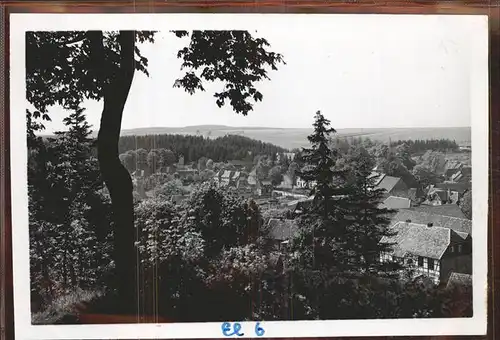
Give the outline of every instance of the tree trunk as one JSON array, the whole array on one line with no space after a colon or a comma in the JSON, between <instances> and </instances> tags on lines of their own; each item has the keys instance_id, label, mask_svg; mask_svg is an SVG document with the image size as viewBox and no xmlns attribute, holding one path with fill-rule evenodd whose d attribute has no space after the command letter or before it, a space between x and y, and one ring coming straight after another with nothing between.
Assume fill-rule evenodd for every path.
<instances>
[{"instance_id":1,"label":"tree trunk","mask_svg":"<svg viewBox=\"0 0 500 340\"><path fill-rule=\"evenodd\" d=\"M134 49L135 45L135 31L120 31L119 39L120 47L120 66L115 73L109 74L110 65L106 61L104 56L103 37L102 31L91 32L96 62L95 66L103 88L103 97L104 105L101 119L97 145L99 166L111 198L114 226L114 257L116 276L116 282L119 295L120 306L116 306L120 312L131 313L138 313L137 277L138 263L137 249L135 245L136 235L134 224L133 197L133 187L130 175L119 159L118 145L120 134L123 111L133 78L135 67Z\"/></svg>"}]
</instances>

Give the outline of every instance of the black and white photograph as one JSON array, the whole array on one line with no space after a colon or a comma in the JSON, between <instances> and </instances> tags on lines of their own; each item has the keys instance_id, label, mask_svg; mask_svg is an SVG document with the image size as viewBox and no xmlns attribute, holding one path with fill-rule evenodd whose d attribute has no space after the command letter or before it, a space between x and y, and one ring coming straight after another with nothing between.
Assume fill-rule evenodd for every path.
<instances>
[{"instance_id":1,"label":"black and white photograph","mask_svg":"<svg viewBox=\"0 0 500 340\"><path fill-rule=\"evenodd\" d=\"M14 270L17 330L31 339L134 338L240 337L477 334L486 331L486 306L488 174L488 109L487 16L367 15L120 14L116 15L19 14L11 16L11 121Z\"/></svg>"}]
</instances>

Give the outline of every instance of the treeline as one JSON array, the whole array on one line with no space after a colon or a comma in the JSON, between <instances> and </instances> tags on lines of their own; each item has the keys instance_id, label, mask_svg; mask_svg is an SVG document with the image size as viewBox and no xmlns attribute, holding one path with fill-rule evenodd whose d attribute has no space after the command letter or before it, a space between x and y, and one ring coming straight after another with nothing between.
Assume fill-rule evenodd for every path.
<instances>
[{"instance_id":1,"label":"treeline","mask_svg":"<svg viewBox=\"0 0 500 340\"><path fill-rule=\"evenodd\" d=\"M162 134L164 135L126 136L121 137L119 143L119 152L122 153L133 150L144 149L149 152L154 149L165 149L170 150L175 154L177 158L182 154L185 162L191 162L198 161L201 157L205 157L217 162L232 160L242 160L247 159L252 160L255 155L274 155L278 153L288 152L285 149L272 144L248 138L243 136L229 135L212 139L200 136Z\"/></svg>"},{"instance_id":2,"label":"treeline","mask_svg":"<svg viewBox=\"0 0 500 340\"><path fill-rule=\"evenodd\" d=\"M459 151L459 146L454 140L446 139L427 139L425 140L400 140L391 142L391 146L397 146L405 144L407 145L411 154L422 153L426 152L427 150L442 151L444 152L449 151Z\"/></svg>"}]
</instances>

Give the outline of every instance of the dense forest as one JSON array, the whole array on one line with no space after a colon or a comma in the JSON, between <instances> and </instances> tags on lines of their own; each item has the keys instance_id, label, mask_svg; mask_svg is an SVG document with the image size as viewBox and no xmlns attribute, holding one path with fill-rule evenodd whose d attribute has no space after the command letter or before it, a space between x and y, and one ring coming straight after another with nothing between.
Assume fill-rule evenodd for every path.
<instances>
[{"instance_id":1,"label":"dense forest","mask_svg":"<svg viewBox=\"0 0 500 340\"><path fill-rule=\"evenodd\" d=\"M231 160L235 160L252 159L256 155L264 154L269 155L286 152L286 150L275 145L252 139L242 136L230 135L213 139L201 136L181 135L173 135L165 134L163 135L127 136L122 136L119 141L119 152L122 154L128 151L134 151L139 149L143 149L149 152L153 149L164 149L171 150L178 157L183 154L185 162L194 162L203 157L209 158L216 162Z\"/></svg>"},{"instance_id":2,"label":"dense forest","mask_svg":"<svg viewBox=\"0 0 500 340\"><path fill-rule=\"evenodd\" d=\"M429 139L427 140L402 140L392 141L391 144L393 146L397 146L405 144L407 145L410 153L415 154L421 154L429 150L439 151L446 152L455 152L459 150L459 146L454 140L444 139Z\"/></svg>"}]
</instances>

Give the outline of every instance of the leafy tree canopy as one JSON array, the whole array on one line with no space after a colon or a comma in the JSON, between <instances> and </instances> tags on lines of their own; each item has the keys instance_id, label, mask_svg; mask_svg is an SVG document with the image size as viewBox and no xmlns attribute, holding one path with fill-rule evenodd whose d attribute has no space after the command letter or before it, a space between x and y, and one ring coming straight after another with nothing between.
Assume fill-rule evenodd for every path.
<instances>
[{"instance_id":1,"label":"leafy tree canopy","mask_svg":"<svg viewBox=\"0 0 500 340\"><path fill-rule=\"evenodd\" d=\"M75 109L86 99L99 100L104 96L104 85L109 84L122 70L121 59L125 48L133 48L133 65L136 70L148 75L148 58L142 55L140 48L142 44L155 42L155 31L134 31L135 43L130 46L124 44L125 35L116 31L105 32L95 31L69 31L67 32L30 32L26 34L26 71L27 99L36 109L34 118L41 117L49 121L48 109L52 106L58 104L67 109ZM199 90L204 91L203 82L218 80L223 82L223 90L214 94L218 107L222 107L227 100L236 113L246 114L253 109L253 103L262 100L263 96L253 85L257 82L268 78L267 66L276 71L279 63L284 63L282 55L265 50L271 45L265 39L252 37L247 31L174 31L177 37L189 40L188 45L177 52L177 57L183 60L182 69L186 71L184 76L174 81L174 87L184 88L190 95ZM97 68L93 65L97 57L101 62ZM101 77L104 71L107 77Z\"/></svg>"}]
</instances>

